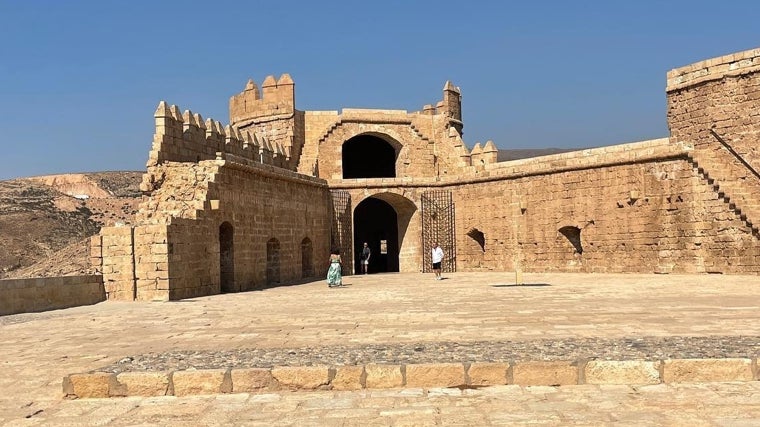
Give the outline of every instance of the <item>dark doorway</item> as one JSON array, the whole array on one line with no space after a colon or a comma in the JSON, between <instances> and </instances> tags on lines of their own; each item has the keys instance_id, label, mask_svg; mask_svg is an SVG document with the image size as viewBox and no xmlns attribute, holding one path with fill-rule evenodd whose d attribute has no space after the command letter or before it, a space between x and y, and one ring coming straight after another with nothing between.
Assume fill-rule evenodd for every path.
<instances>
[{"instance_id":1,"label":"dark doorway","mask_svg":"<svg viewBox=\"0 0 760 427\"><path fill-rule=\"evenodd\" d=\"M239 290L235 288L234 279L234 231L232 226L229 222L225 222L220 225L219 232L220 258L220 284L221 292L233 292Z\"/></svg>"},{"instance_id":2,"label":"dark doorway","mask_svg":"<svg viewBox=\"0 0 760 427\"><path fill-rule=\"evenodd\" d=\"M314 277L314 270L312 258L313 258L313 246L311 240L307 237L302 240L301 245L301 256L302 274L302 278Z\"/></svg>"},{"instance_id":3,"label":"dark doorway","mask_svg":"<svg viewBox=\"0 0 760 427\"><path fill-rule=\"evenodd\" d=\"M349 139L342 145L342 159L343 179L358 178L391 178L396 177L395 163L397 154L395 147L385 140L379 137L367 134L362 134Z\"/></svg>"},{"instance_id":4,"label":"dark doorway","mask_svg":"<svg viewBox=\"0 0 760 427\"><path fill-rule=\"evenodd\" d=\"M398 214L389 203L374 197L370 197L361 202L354 211L354 236L355 272L359 273L361 269L359 255L364 242L368 243L371 253L368 269L368 273L387 272L399 272ZM386 253L381 250L381 243L385 243L382 247Z\"/></svg>"},{"instance_id":5,"label":"dark doorway","mask_svg":"<svg viewBox=\"0 0 760 427\"><path fill-rule=\"evenodd\" d=\"M574 249L575 253L579 254L583 253L581 238L581 229L575 226L564 226L558 230L561 234L565 236L572 245Z\"/></svg>"},{"instance_id":6,"label":"dark doorway","mask_svg":"<svg viewBox=\"0 0 760 427\"><path fill-rule=\"evenodd\" d=\"M267 262L266 267L267 281L267 285L278 284L280 281L280 242L276 238L272 238L267 243Z\"/></svg>"}]
</instances>

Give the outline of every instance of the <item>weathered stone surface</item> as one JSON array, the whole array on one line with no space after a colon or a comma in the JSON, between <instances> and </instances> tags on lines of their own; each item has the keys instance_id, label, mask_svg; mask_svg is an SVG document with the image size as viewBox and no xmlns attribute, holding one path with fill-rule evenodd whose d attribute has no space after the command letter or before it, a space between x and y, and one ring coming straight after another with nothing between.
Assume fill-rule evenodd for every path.
<instances>
[{"instance_id":1,"label":"weathered stone surface","mask_svg":"<svg viewBox=\"0 0 760 427\"><path fill-rule=\"evenodd\" d=\"M464 366L460 363L432 363L428 364L412 364L406 365L406 387L451 387L464 385L465 381L464 374Z\"/></svg>"},{"instance_id":2,"label":"weathered stone surface","mask_svg":"<svg viewBox=\"0 0 760 427\"><path fill-rule=\"evenodd\" d=\"M578 366L571 362L553 361L541 362L537 361L535 362L518 362L513 367L513 384L528 386L546 386L569 385L577 384L579 375Z\"/></svg>"},{"instance_id":3,"label":"weathered stone surface","mask_svg":"<svg viewBox=\"0 0 760 427\"><path fill-rule=\"evenodd\" d=\"M661 362L647 361L608 361L598 360L587 362L585 369L585 382L589 384L655 384L660 383L660 376L659 369Z\"/></svg>"},{"instance_id":4,"label":"weathered stone surface","mask_svg":"<svg viewBox=\"0 0 760 427\"><path fill-rule=\"evenodd\" d=\"M503 385L507 384L507 379L506 375L509 367L509 363L493 363L477 362L471 364L467 372L469 379L469 384L475 386L482 386Z\"/></svg>"},{"instance_id":5,"label":"weathered stone surface","mask_svg":"<svg viewBox=\"0 0 760 427\"><path fill-rule=\"evenodd\" d=\"M81 398L104 398L109 397L109 392L111 387L115 382L115 374L97 372L89 374L73 374L68 376L68 381L64 381L64 393Z\"/></svg>"},{"instance_id":6,"label":"weathered stone surface","mask_svg":"<svg viewBox=\"0 0 760 427\"><path fill-rule=\"evenodd\" d=\"M397 365L369 364L365 366L366 378L366 388L389 388L400 387L404 385L404 378L401 370L401 366Z\"/></svg>"},{"instance_id":7,"label":"weathered stone surface","mask_svg":"<svg viewBox=\"0 0 760 427\"><path fill-rule=\"evenodd\" d=\"M273 386L273 377L270 369L262 368L240 368L231 370L232 392L236 393L245 392L253 392L269 388Z\"/></svg>"},{"instance_id":8,"label":"weathered stone surface","mask_svg":"<svg viewBox=\"0 0 760 427\"><path fill-rule=\"evenodd\" d=\"M334 378L331 382L332 388L336 390L355 390L362 389L363 387L364 366L345 366L341 365L336 367L336 373Z\"/></svg>"},{"instance_id":9,"label":"weathered stone surface","mask_svg":"<svg viewBox=\"0 0 760 427\"><path fill-rule=\"evenodd\" d=\"M116 379L123 390L121 395L128 396L162 396L167 395L169 387L169 373L163 372L125 372L117 375Z\"/></svg>"},{"instance_id":10,"label":"weathered stone surface","mask_svg":"<svg viewBox=\"0 0 760 427\"><path fill-rule=\"evenodd\" d=\"M205 394L209 394L226 393L231 391L230 384L226 383L225 378L227 373L227 369L210 369L206 370L199 370L177 371L172 374L173 387L175 396L181 396Z\"/></svg>"},{"instance_id":11,"label":"weathered stone surface","mask_svg":"<svg viewBox=\"0 0 760 427\"><path fill-rule=\"evenodd\" d=\"M274 379L283 387L298 389L316 389L325 386L329 383L329 368L326 366L312 366L290 367L276 367L272 368L271 373Z\"/></svg>"},{"instance_id":12,"label":"weathered stone surface","mask_svg":"<svg viewBox=\"0 0 760 427\"><path fill-rule=\"evenodd\" d=\"M754 379L751 359L674 359L663 361L663 382L667 383L690 382L731 381L750 381Z\"/></svg>"},{"instance_id":13,"label":"weathered stone surface","mask_svg":"<svg viewBox=\"0 0 760 427\"><path fill-rule=\"evenodd\" d=\"M177 299L297 281L304 277L323 276L331 242L339 243L347 274L353 269L353 235L331 235L331 228L339 234L370 219L352 215L361 201L377 197L392 206L403 229L395 245L401 252L387 254L401 272L420 272L429 241L421 241L423 195L432 191L448 192L456 219L442 246L461 271L515 271L517 277L529 271L675 273L760 273L760 248L757 244L760 220L760 180L744 178L760 171L760 157L754 145L760 130L751 113L760 109L760 58L754 50L671 71L668 86L669 137L500 163L497 148L491 140L468 151L463 135L461 94L454 84L446 84L441 101L417 111L345 108L340 112L325 111L297 112L292 79L280 88L271 77L260 94L255 85L230 98L230 126L211 120L202 123L198 114L180 115L178 107L161 106L143 187L152 191L141 205L133 232L102 230L102 269L109 299ZM395 153L383 161L384 172L355 177L353 170L362 170L364 156L347 154L361 140L379 144ZM234 265L234 281L221 273L232 270L227 245L233 245L235 254L267 262L239 262ZM220 221L234 230L235 239L220 245ZM143 230L163 223L165 230ZM371 243L373 251L380 251L380 241Z\"/></svg>"}]
</instances>

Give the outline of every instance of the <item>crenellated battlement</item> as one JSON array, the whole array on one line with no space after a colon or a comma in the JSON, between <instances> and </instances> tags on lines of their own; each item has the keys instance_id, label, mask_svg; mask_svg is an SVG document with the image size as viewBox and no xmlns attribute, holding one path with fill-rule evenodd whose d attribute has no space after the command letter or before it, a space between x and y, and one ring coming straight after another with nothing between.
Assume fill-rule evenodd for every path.
<instances>
[{"instance_id":1,"label":"crenellated battlement","mask_svg":"<svg viewBox=\"0 0 760 427\"><path fill-rule=\"evenodd\" d=\"M180 113L181 109L175 105L170 106L161 100L154 114L156 128L152 147L147 164L148 168L166 162L198 162L204 160L222 159L244 164L262 163L284 168L288 160L288 152L278 143L272 144L267 137L246 130L242 131L230 125L223 126L221 122L209 118L204 120L202 116L189 110Z\"/></svg>"},{"instance_id":2,"label":"crenellated battlement","mask_svg":"<svg viewBox=\"0 0 760 427\"><path fill-rule=\"evenodd\" d=\"M275 119L292 116L295 111L295 84L288 73L282 75L277 80L271 75L266 77L259 88L255 81L249 80L242 92L231 97L229 105L231 124L236 127L244 127L260 120L269 118Z\"/></svg>"}]
</instances>

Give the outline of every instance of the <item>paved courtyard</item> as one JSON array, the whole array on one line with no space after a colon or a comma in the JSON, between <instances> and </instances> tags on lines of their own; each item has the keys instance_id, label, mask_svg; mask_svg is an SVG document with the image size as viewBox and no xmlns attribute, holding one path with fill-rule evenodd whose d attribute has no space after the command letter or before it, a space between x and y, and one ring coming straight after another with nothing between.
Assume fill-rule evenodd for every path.
<instances>
[{"instance_id":1,"label":"paved courtyard","mask_svg":"<svg viewBox=\"0 0 760 427\"><path fill-rule=\"evenodd\" d=\"M758 357L756 342L760 341L760 302L757 276L525 274L525 286L515 286L513 273L456 273L439 282L423 274L392 274L345 277L345 288L330 289L321 281L238 294L228 294L167 303L134 303L114 302L42 313L0 317L0 423L12 425L367 425L495 425L532 422L545 425L581 424L680 425L760 425L760 382L637 386L495 387L473 390L445 389L419 389L295 392L184 397L61 400L61 378L67 374L94 370L147 355L145 363L159 363L167 352L197 353L201 364L219 352L290 349L308 349L321 364L325 356L341 358L333 349L385 348L389 354L377 355L382 361L394 357L395 350L409 345L424 348L430 357L452 357L445 350L436 356L435 348L450 348L452 343L474 344L470 358L482 357L477 346L486 347L492 342L532 349L523 358L544 358L542 351L554 342L584 342L586 352L605 352L606 344L595 349L593 342L676 340L678 344L670 352L709 354L723 350L694 348L706 343L723 348L736 357Z\"/></svg>"}]
</instances>

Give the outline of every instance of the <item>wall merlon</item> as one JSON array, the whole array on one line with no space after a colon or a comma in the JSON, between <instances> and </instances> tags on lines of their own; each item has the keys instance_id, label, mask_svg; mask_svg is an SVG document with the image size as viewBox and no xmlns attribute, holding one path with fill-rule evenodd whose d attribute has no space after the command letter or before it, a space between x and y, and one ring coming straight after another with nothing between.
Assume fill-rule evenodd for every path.
<instances>
[{"instance_id":1,"label":"wall merlon","mask_svg":"<svg viewBox=\"0 0 760 427\"><path fill-rule=\"evenodd\" d=\"M170 108L171 115L174 119L176 121L182 124L184 120L180 109L181 108L176 105L171 105Z\"/></svg>"},{"instance_id":2,"label":"wall merlon","mask_svg":"<svg viewBox=\"0 0 760 427\"><path fill-rule=\"evenodd\" d=\"M156 111L154 113L154 117L157 118L170 118L172 117L172 113L169 106L168 106L166 102L162 100L157 107Z\"/></svg>"},{"instance_id":3,"label":"wall merlon","mask_svg":"<svg viewBox=\"0 0 760 427\"><path fill-rule=\"evenodd\" d=\"M260 99L260 94L259 89L254 80L253 79L249 79L244 89L245 92L250 92L250 97L251 95L252 99L256 100Z\"/></svg>"},{"instance_id":4,"label":"wall merlon","mask_svg":"<svg viewBox=\"0 0 760 427\"><path fill-rule=\"evenodd\" d=\"M277 82L277 86L281 86L294 85L294 82L291 77L288 73L283 73L280 77Z\"/></svg>"},{"instance_id":5,"label":"wall merlon","mask_svg":"<svg viewBox=\"0 0 760 427\"><path fill-rule=\"evenodd\" d=\"M195 113L193 116L195 122L197 126L201 129L205 131L207 129L204 121L202 117L199 113Z\"/></svg>"},{"instance_id":6,"label":"wall merlon","mask_svg":"<svg viewBox=\"0 0 760 427\"><path fill-rule=\"evenodd\" d=\"M268 75L264 80L262 83L262 89L272 88L277 86L277 82L273 75Z\"/></svg>"},{"instance_id":7,"label":"wall merlon","mask_svg":"<svg viewBox=\"0 0 760 427\"><path fill-rule=\"evenodd\" d=\"M190 110L185 110L182 115L183 123L185 131L186 130L191 127L194 128L198 128L198 124L197 123L194 115L192 111Z\"/></svg>"}]
</instances>

